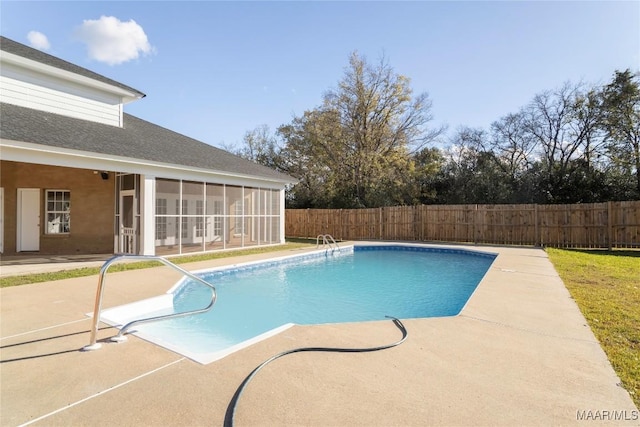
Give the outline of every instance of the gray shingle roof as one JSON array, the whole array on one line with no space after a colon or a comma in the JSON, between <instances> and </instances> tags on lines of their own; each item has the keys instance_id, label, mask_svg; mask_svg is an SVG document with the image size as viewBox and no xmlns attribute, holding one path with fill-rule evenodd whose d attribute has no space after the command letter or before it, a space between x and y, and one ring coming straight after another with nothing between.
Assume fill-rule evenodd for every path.
<instances>
[{"instance_id":1,"label":"gray shingle roof","mask_svg":"<svg viewBox=\"0 0 640 427\"><path fill-rule=\"evenodd\" d=\"M125 113L123 128L93 122L8 104L0 103L0 138L61 148L85 151L197 168L242 175L247 175L284 182L295 182L294 178L261 165L257 164L225 151L151 123Z\"/></svg>"},{"instance_id":2,"label":"gray shingle roof","mask_svg":"<svg viewBox=\"0 0 640 427\"><path fill-rule=\"evenodd\" d=\"M32 48L0 35L0 49L7 52L47 65L70 72L99 81L137 94L141 97L145 97L145 94L135 89L79 66L43 52L39 50Z\"/></svg>"}]
</instances>

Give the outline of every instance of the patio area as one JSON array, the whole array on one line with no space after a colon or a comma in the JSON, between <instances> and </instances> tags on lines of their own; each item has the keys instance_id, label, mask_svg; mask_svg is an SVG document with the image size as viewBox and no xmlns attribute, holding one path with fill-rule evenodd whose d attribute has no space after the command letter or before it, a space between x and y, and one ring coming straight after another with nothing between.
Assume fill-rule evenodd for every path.
<instances>
[{"instance_id":1,"label":"patio area","mask_svg":"<svg viewBox=\"0 0 640 427\"><path fill-rule=\"evenodd\" d=\"M543 250L533 248L454 246L499 254L461 314L454 317L402 320L410 335L402 345L374 353L298 353L281 358L264 368L247 387L237 405L235 422L239 426L275 425L342 426L504 425L546 426L553 425L640 425L638 409L624 390L600 346ZM300 347L370 347L395 342L402 336L391 321L294 327L206 366L133 336L124 344L105 343L99 351L83 352L79 350L88 343L91 320L86 314L93 310L98 276L86 277L0 289L1 340L0 389L0 426L36 425L59 426L79 425L130 426L223 425L230 400L244 379L257 365L279 352ZM103 309L164 293L179 277L167 267L108 274ZM304 250L290 250L274 253L228 258L183 265L188 271L300 253ZM101 324L99 340L115 335L117 330Z\"/></svg>"}]
</instances>

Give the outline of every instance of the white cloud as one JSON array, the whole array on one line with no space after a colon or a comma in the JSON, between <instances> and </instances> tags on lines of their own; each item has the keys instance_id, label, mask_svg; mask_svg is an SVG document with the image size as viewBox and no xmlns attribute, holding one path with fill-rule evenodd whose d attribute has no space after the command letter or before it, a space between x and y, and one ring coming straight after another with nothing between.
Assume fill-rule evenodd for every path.
<instances>
[{"instance_id":1,"label":"white cloud","mask_svg":"<svg viewBox=\"0 0 640 427\"><path fill-rule=\"evenodd\" d=\"M155 49L151 45L142 27L133 20L124 22L112 16L102 16L97 20L84 20L82 25L77 29L75 34L78 39L87 45L88 55L92 59L112 65L120 64L138 58L140 54L147 55L154 53Z\"/></svg>"},{"instance_id":2,"label":"white cloud","mask_svg":"<svg viewBox=\"0 0 640 427\"><path fill-rule=\"evenodd\" d=\"M44 51L49 50L51 46L47 36L40 32L36 31L31 31L27 34L27 38L31 46L36 49Z\"/></svg>"}]
</instances>

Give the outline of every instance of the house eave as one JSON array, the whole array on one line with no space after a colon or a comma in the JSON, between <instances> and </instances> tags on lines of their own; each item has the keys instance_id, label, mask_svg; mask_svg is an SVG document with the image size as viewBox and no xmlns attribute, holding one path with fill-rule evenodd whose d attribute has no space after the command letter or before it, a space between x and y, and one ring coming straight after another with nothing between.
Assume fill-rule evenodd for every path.
<instances>
[{"instance_id":1,"label":"house eave","mask_svg":"<svg viewBox=\"0 0 640 427\"><path fill-rule=\"evenodd\" d=\"M123 88L103 82L84 76L39 62L14 54L4 51L0 51L0 61L3 62L16 65L30 70L52 76L88 87L96 89L119 96L125 104L145 97L145 93L130 91Z\"/></svg>"},{"instance_id":2,"label":"house eave","mask_svg":"<svg viewBox=\"0 0 640 427\"><path fill-rule=\"evenodd\" d=\"M0 156L2 160L51 165L58 166L141 174L173 179L194 180L219 180L232 185L248 185L274 187L281 188L292 182L288 180L235 173L220 170L199 168L151 161L78 150L68 149L5 139L0 139Z\"/></svg>"}]
</instances>

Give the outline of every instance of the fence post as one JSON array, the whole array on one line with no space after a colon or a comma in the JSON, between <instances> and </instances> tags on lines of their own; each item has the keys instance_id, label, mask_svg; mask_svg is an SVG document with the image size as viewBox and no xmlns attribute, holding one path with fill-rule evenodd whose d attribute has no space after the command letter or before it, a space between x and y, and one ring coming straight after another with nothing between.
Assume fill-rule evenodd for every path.
<instances>
[{"instance_id":1,"label":"fence post","mask_svg":"<svg viewBox=\"0 0 640 427\"><path fill-rule=\"evenodd\" d=\"M419 209L420 227L420 240L423 241L425 240L424 223L424 209L425 205L420 204L422 205L419 205Z\"/></svg>"},{"instance_id":2,"label":"fence post","mask_svg":"<svg viewBox=\"0 0 640 427\"><path fill-rule=\"evenodd\" d=\"M613 246L612 238L613 234L613 213L612 202L608 200L607 205L607 209L608 213L607 218L607 230L608 250L612 251Z\"/></svg>"},{"instance_id":3,"label":"fence post","mask_svg":"<svg viewBox=\"0 0 640 427\"><path fill-rule=\"evenodd\" d=\"M306 213L306 219L304 223L304 236L311 237L309 233L310 214L310 212L309 208L307 208Z\"/></svg>"},{"instance_id":4,"label":"fence post","mask_svg":"<svg viewBox=\"0 0 640 427\"><path fill-rule=\"evenodd\" d=\"M475 204L474 208L473 221L472 234L473 232L473 243L477 245L477 238L476 234L477 230L478 214L478 204Z\"/></svg>"},{"instance_id":5,"label":"fence post","mask_svg":"<svg viewBox=\"0 0 640 427\"><path fill-rule=\"evenodd\" d=\"M539 233L538 214L538 203L534 204L534 245L538 247L542 246L541 242L541 238Z\"/></svg>"}]
</instances>

